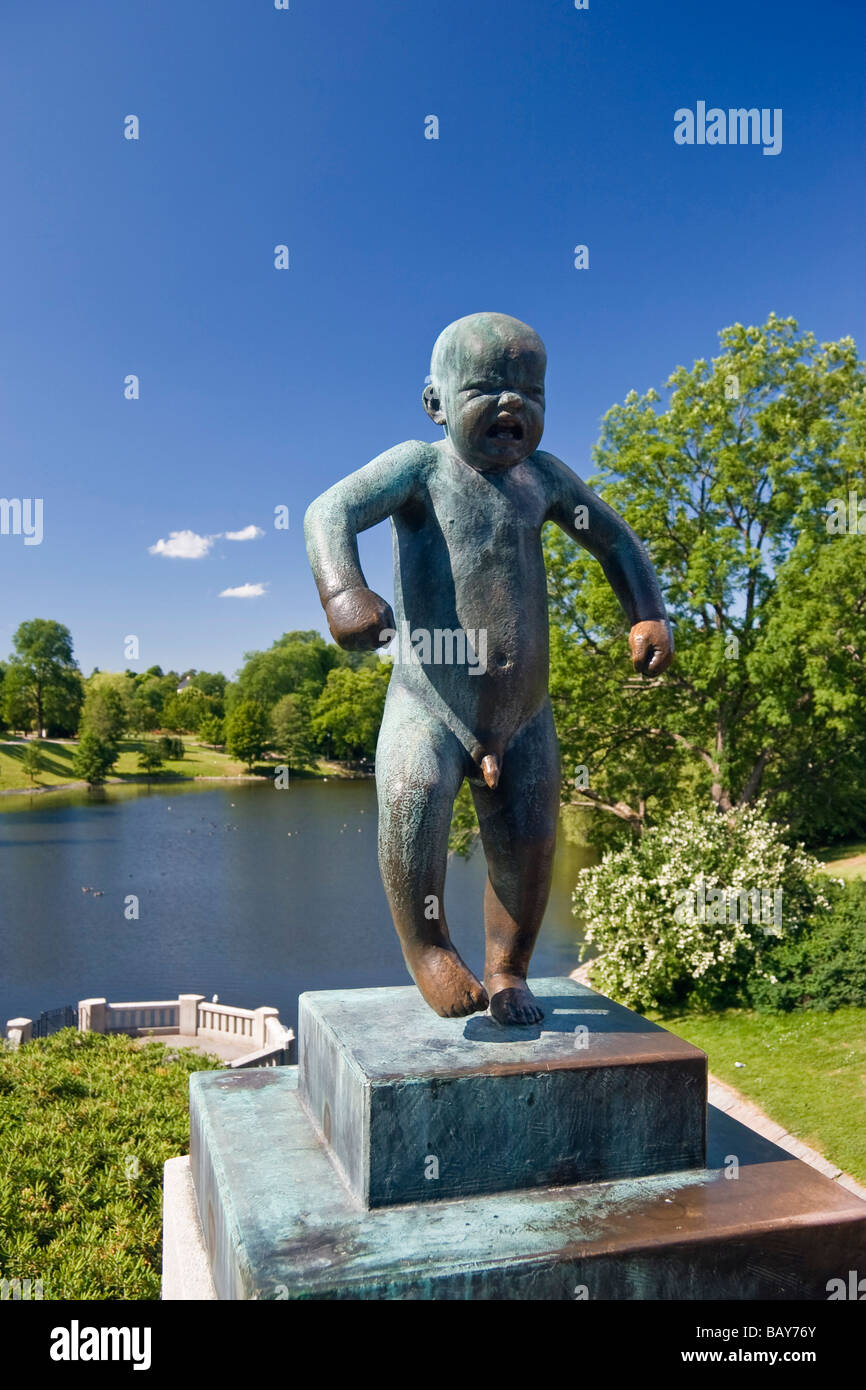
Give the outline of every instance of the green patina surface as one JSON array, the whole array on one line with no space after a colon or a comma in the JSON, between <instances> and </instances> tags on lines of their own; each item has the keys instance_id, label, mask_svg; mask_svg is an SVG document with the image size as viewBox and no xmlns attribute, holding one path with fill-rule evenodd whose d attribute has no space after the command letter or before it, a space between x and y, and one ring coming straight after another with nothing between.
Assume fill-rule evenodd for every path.
<instances>
[{"instance_id":1,"label":"green patina surface","mask_svg":"<svg viewBox=\"0 0 866 1390\"><path fill-rule=\"evenodd\" d=\"M705 1153L706 1057L699 1049L571 979L533 979L530 986L545 1015L538 1025L505 1027L488 1016L446 1020L433 1014L413 987L319 992L301 995L299 1017L300 1088L304 1105L329 1144L355 1196L370 1206L674 1171L703 1165Z\"/></svg>"},{"instance_id":2,"label":"green patina surface","mask_svg":"<svg viewBox=\"0 0 866 1390\"><path fill-rule=\"evenodd\" d=\"M594 1070L612 1078L611 1095L617 1099L617 1076L647 1068L648 1059L694 1048L628 1011L590 1014L608 1003L565 980L533 982L548 1008L544 1027L487 1034L487 1019L439 1020L420 1003L400 1003L412 990L355 991L314 995L306 1016L321 1030L327 1015L333 1035L331 1078L343 1078L324 1130L334 1143L337 1116L346 1114L345 1142L356 1145L363 1134L364 1096L374 1085L444 1093L456 1152L463 1143L462 1192L368 1209L347 1183L345 1171L301 1100L298 1067L201 1074L190 1079L191 1164L204 1235L218 1296L225 1299L369 1298L374 1299L825 1299L827 1282L866 1264L866 1204L711 1106L705 1162L682 1171L605 1181L538 1185L540 1172L527 1172L523 1189L478 1193L501 1151L520 1147L520 1122L532 1140L538 1109L540 1162L557 1116L566 1132L571 1121L562 1104L529 1106L526 1097L545 1074L593 1074L588 1062L574 1069L564 1048L578 1014L594 1027L608 1060ZM377 1148L401 1143L417 1156L430 1136L412 1129L435 1112L416 1105L404 1113L400 1126L369 1127L359 1151L375 1167ZM463 1082L489 1087L479 1148L472 1150L460 1128L473 1117L452 1100ZM604 1119L624 1152L633 1144L631 1113L621 1105ZM312 1034L301 1038L301 1067L328 1052ZM676 1086L669 1088L668 1124L680 1104Z\"/></svg>"},{"instance_id":3,"label":"green patina surface","mask_svg":"<svg viewBox=\"0 0 866 1390\"><path fill-rule=\"evenodd\" d=\"M549 695L548 591L542 541L543 528L551 521L598 560L627 618L634 669L656 677L670 662L674 646L661 591L648 556L634 531L563 462L539 448L544 430L546 351L534 329L509 315L481 311L447 325L434 345L423 408L445 436L434 443L411 440L395 445L324 492L307 509L304 526L308 555L332 636L346 649L379 649L395 642L393 669L376 749L379 863L385 891L409 971L434 1013L453 1018L489 1010L500 1023L532 1026L541 1016L525 982L550 888L559 807L560 761ZM451 941L444 906L448 835L454 801L465 779L474 802L490 881L485 900L484 985L460 958ZM394 558L394 608L369 588L359 562L358 535L390 517Z\"/></svg>"},{"instance_id":4,"label":"green patina surface","mask_svg":"<svg viewBox=\"0 0 866 1390\"><path fill-rule=\"evenodd\" d=\"M221 1299L575 1299L758 1299L825 1299L827 1280L862 1266L866 1257L866 1204L711 1107L708 1168L678 1174L364 1210L349 1192L298 1101L296 1067L201 1075L191 1079L191 1159L202 1224L218 1295ZM739 1178L725 1177L736 1157Z\"/></svg>"}]
</instances>

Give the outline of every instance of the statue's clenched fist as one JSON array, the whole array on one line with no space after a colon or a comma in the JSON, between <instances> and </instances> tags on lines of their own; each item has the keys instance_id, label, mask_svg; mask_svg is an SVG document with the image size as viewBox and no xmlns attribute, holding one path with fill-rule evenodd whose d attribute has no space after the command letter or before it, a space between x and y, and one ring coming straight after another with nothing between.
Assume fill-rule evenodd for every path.
<instances>
[{"instance_id":1,"label":"statue's clenched fist","mask_svg":"<svg viewBox=\"0 0 866 1390\"><path fill-rule=\"evenodd\" d=\"M388 644L395 630L395 619L390 605L377 594L367 588L359 587L345 590L331 598L324 609L331 634L339 646L348 650L373 650Z\"/></svg>"},{"instance_id":2,"label":"statue's clenched fist","mask_svg":"<svg viewBox=\"0 0 866 1390\"><path fill-rule=\"evenodd\" d=\"M634 668L637 672L651 676L660 675L669 665L674 655L674 644L670 626L666 621L650 620L635 624L631 629L629 635L629 642Z\"/></svg>"}]
</instances>

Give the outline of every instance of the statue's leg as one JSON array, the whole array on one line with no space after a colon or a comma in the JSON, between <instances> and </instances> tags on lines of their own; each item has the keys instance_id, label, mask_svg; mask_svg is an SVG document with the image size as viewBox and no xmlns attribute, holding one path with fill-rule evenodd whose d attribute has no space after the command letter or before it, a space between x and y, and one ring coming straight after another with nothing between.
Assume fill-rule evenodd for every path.
<instances>
[{"instance_id":1,"label":"statue's leg","mask_svg":"<svg viewBox=\"0 0 866 1390\"><path fill-rule=\"evenodd\" d=\"M443 912L448 839L453 803L467 768L468 756L451 731L405 688L391 685L376 750L376 774L379 809L379 860L381 875L408 969L427 1003L440 1015L458 1017L487 1008L488 999L483 987L452 946Z\"/></svg>"},{"instance_id":2,"label":"statue's leg","mask_svg":"<svg viewBox=\"0 0 866 1390\"><path fill-rule=\"evenodd\" d=\"M559 752L550 705L547 701L541 711L523 728L506 749L499 784L493 790L473 778L472 787L488 869L485 902L486 953L485 978L492 1015L502 1024L533 1024L544 1016L526 983L529 963L548 899L552 872L559 807L560 779Z\"/></svg>"}]
</instances>

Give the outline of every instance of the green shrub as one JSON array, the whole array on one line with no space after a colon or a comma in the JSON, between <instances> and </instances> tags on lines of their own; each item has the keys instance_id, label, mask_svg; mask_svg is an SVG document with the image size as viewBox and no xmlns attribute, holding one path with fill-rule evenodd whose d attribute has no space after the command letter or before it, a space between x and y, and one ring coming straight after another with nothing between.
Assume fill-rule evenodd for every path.
<instances>
[{"instance_id":1,"label":"green shrub","mask_svg":"<svg viewBox=\"0 0 866 1390\"><path fill-rule=\"evenodd\" d=\"M160 749L154 741L146 741L139 752L138 761L139 769L149 775L159 772L163 766L163 758Z\"/></svg>"},{"instance_id":2,"label":"green shrub","mask_svg":"<svg viewBox=\"0 0 866 1390\"><path fill-rule=\"evenodd\" d=\"M795 940L778 942L765 956L765 972L751 982L750 992L753 1005L763 1011L811 1008L831 1011L846 1006L866 1007L866 881L855 880L846 884L834 885L831 895L831 911L826 914L819 914Z\"/></svg>"},{"instance_id":3,"label":"green shrub","mask_svg":"<svg viewBox=\"0 0 866 1390\"><path fill-rule=\"evenodd\" d=\"M752 978L766 969L763 959L777 940L795 939L810 919L828 907L829 884L817 859L784 840L784 827L768 821L762 805L721 813L714 809L680 811L624 849L606 853L601 863L581 871L574 896L575 912L587 920L586 942L597 945L601 953L592 980L603 990L632 1008L730 1007L749 1003Z\"/></svg>"},{"instance_id":4,"label":"green shrub","mask_svg":"<svg viewBox=\"0 0 866 1390\"><path fill-rule=\"evenodd\" d=\"M162 760L178 761L184 759L185 747L182 739L178 737L162 736L158 741L158 746L159 754Z\"/></svg>"},{"instance_id":5,"label":"green shrub","mask_svg":"<svg viewBox=\"0 0 866 1390\"><path fill-rule=\"evenodd\" d=\"M215 1068L217 1060L186 1049L172 1050L157 1041L138 1046L124 1035L101 1035L68 1029L13 1051L0 1051L0 1278L42 1280L44 1299L158 1299L160 1286L162 1165L166 1159L189 1151L188 1082L190 1072Z\"/></svg>"}]
</instances>

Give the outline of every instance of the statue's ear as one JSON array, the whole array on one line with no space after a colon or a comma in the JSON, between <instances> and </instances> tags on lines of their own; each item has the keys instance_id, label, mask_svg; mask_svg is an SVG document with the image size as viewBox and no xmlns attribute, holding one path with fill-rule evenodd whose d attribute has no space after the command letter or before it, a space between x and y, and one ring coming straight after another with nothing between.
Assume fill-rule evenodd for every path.
<instances>
[{"instance_id":1,"label":"statue's ear","mask_svg":"<svg viewBox=\"0 0 866 1390\"><path fill-rule=\"evenodd\" d=\"M422 398L425 411L434 422L440 426L445 424L445 416L437 389L433 384L428 384L424 390Z\"/></svg>"}]
</instances>

